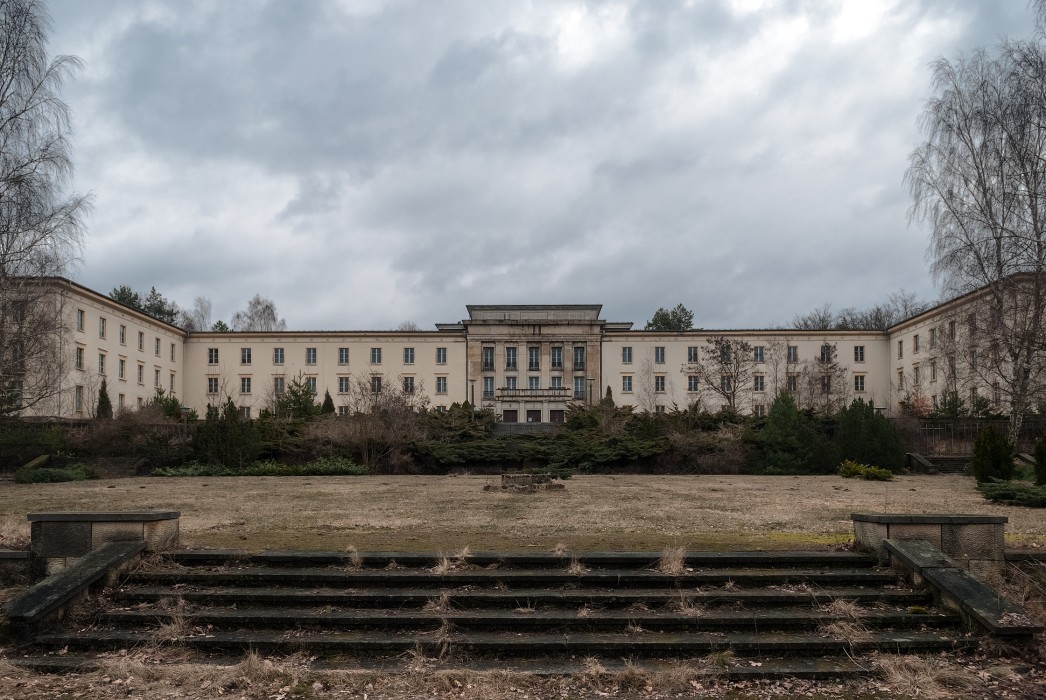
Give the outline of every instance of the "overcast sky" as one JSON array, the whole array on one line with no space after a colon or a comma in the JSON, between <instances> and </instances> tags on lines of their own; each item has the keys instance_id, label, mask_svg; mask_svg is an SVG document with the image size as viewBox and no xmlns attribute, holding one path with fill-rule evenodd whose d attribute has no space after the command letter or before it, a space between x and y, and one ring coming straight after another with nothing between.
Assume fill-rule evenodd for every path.
<instances>
[{"instance_id":1,"label":"overcast sky","mask_svg":"<svg viewBox=\"0 0 1046 700\"><path fill-rule=\"evenodd\" d=\"M657 307L683 303L695 312L695 324L710 329L787 324L794 315L830 301L834 308L871 306L902 287L930 300L938 297L926 270L926 228L907 224L909 200L902 183L908 154L920 139L916 121L928 92L931 60L1031 32L1031 14L1024 0L655 0L570 2L566 0L302 0L244 1L51 0L51 52L79 55L86 68L63 92L73 112L77 191L93 191L96 203L76 280L103 293L122 283L146 290L152 285L185 307L198 295L212 299L215 319L227 320L257 292L272 298L291 329L383 329L411 319L423 329L465 317L467 303L602 303L604 318L643 325Z\"/></svg>"}]
</instances>

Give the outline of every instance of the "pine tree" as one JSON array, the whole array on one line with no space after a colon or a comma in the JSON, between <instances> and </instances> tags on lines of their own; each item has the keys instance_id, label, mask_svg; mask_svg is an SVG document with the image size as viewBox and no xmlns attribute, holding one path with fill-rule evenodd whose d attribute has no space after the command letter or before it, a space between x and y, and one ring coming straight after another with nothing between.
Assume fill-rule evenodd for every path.
<instances>
[{"instance_id":1,"label":"pine tree","mask_svg":"<svg viewBox=\"0 0 1046 700\"><path fill-rule=\"evenodd\" d=\"M103 377L98 395L96 413L96 417L102 419L111 419L113 416L113 407L108 393L106 380Z\"/></svg>"},{"instance_id":2,"label":"pine tree","mask_svg":"<svg viewBox=\"0 0 1046 700\"><path fill-rule=\"evenodd\" d=\"M325 396L320 409L320 414L335 414L335 408L333 400L328 389L325 393Z\"/></svg>"}]
</instances>

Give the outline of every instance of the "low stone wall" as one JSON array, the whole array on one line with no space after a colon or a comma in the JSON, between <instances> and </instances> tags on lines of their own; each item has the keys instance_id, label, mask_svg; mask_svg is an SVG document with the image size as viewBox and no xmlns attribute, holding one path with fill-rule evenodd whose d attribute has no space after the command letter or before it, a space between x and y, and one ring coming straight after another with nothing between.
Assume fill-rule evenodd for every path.
<instances>
[{"instance_id":1,"label":"low stone wall","mask_svg":"<svg viewBox=\"0 0 1046 700\"><path fill-rule=\"evenodd\" d=\"M158 551L175 546L178 542L180 513L175 511L137 511L133 512L60 512L28 514L31 525L30 557L32 578L36 580L65 568L70 563L109 542L142 541L146 543L146 551Z\"/></svg>"},{"instance_id":2,"label":"low stone wall","mask_svg":"<svg viewBox=\"0 0 1046 700\"><path fill-rule=\"evenodd\" d=\"M852 514L856 542L860 547L877 552L880 562L887 563L890 557L884 545L885 540L925 540L948 556L959 566L978 578L989 579L999 575L1005 569L1004 532L1008 519L1004 516L937 514Z\"/></svg>"}]
</instances>

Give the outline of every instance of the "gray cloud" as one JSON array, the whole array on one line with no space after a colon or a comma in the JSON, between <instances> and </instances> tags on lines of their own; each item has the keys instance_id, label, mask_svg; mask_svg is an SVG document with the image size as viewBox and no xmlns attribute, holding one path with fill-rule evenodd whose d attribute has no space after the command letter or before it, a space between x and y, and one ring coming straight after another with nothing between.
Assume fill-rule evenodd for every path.
<instances>
[{"instance_id":1,"label":"gray cloud","mask_svg":"<svg viewBox=\"0 0 1046 700\"><path fill-rule=\"evenodd\" d=\"M393 327L406 318L422 324L459 319L466 303L603 303L606 317L643 323L656 307L687 303L706 327L767 326L829 300L837 307L872 305L901 287L933 297L923 255L926 233L907 227L907 196L900 185L908 153L917 141L916 119L929 86L928 61L1029 31L1030 15L1022 3L948 1L859 3L795 0L741 12L749 2L446 2L392 0L353 4L277 0L261 3L53 0L53 51L81 54L88 69L66 92L77 126L78 188L95 190L98 201L80 279L103 292L119 284L157 287L187 305L198 294L213 298L216 317L227 318L257 291L272 297L292 328ZM839 26L842 12L883 9Z\"/></svg>"}]
</instances>

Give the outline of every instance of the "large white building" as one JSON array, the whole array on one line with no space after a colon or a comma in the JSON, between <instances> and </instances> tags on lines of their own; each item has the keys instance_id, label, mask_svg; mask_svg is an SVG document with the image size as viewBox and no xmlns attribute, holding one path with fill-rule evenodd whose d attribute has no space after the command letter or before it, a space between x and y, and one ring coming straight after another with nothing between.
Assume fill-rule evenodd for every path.
<instances>
[{"instance_id":1,"label":"large white building","mask_svg":"<svg viewBox=\"0 0 1046 700\"><path fill-rule=\"evenodd\" d=\"M762 414L778 390L792 391L802 405L832 410L858 396L892 413L903 402L918 400L930 408L952 390L1006 404L997 384L965 371L956 360L956 318L963 315L976 294L947 302L884 331L710 330L671 332L636 330L631 322L610 322L600 318L601 305L469 305L467 318L455 323L437 323L433 331L383 331L189 332L154 319L73 282L59 278L49 282L64 321L59 348L64 365L60 389L45 400L35 401L27 386L17 385L27 414L82 418L92 417L103 377L115 409L133 410L146 404L160 388L203 416L206 406L232 399L245 415L258 416L295 379L311 385L320 398L329 391L340 414L366 409L368 396L394 388L426 397L436 410L464 400L493 410L505 422L559 422L572 403L592 404L611 392L615 403L654 413L694 405L714 411L731 404L740 412Z\"/></svg>"}]
</instances>

